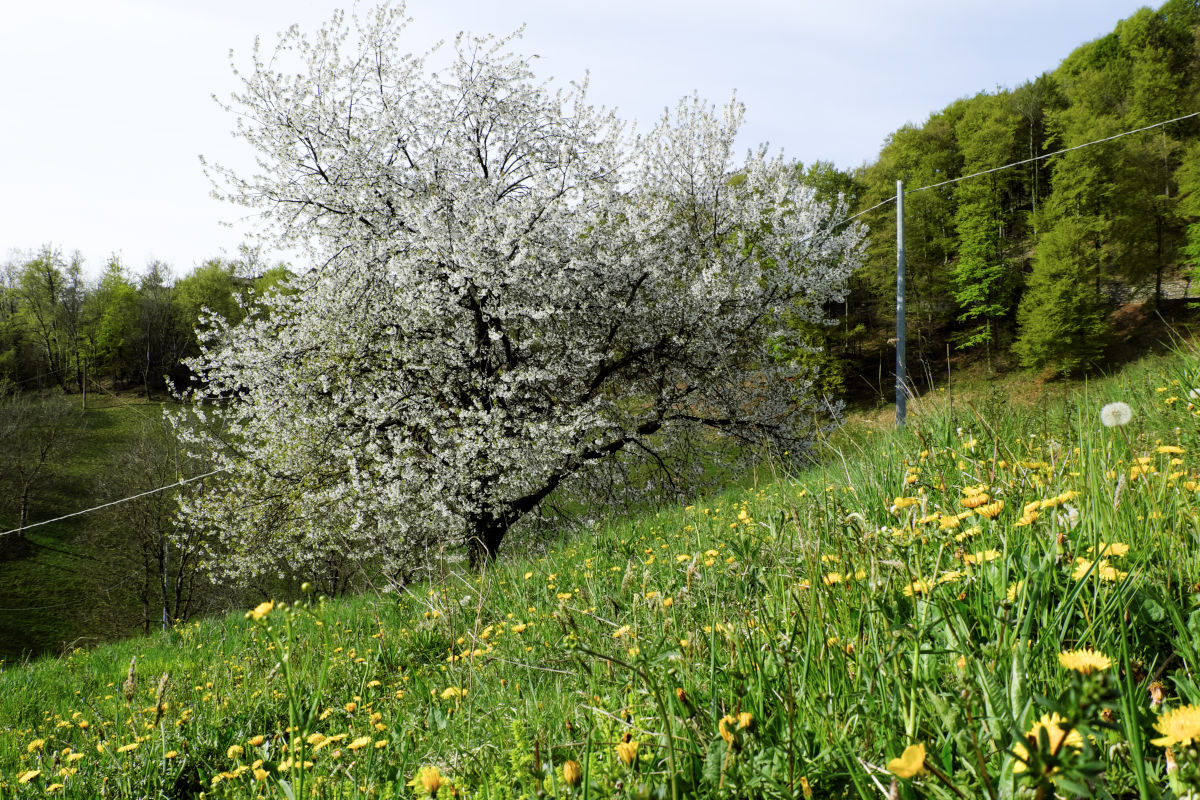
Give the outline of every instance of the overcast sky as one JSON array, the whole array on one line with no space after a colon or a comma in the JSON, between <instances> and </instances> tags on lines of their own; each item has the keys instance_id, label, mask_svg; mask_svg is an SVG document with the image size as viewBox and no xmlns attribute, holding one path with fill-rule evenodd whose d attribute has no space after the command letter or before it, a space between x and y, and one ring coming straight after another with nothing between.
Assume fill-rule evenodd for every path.
<instances>
[{"instance_id":1,"label":"overcast sky","mask_svg":"<svg viewBox=\"0 0 1200 800\"><path fill-rule=\"evenodd\" d=\"M1015 85L1052 69L1077 45L1104 35L1143 4L1128 0L603 0L410 0L410 50L419 52L462 31L503 34L527 26L517 51L537 55L540 74L565 81L591 74L591 99L646 128L681 97L695 92L713 103L724 103L735 91L748 110L739 143L746 148L764 142L805 164L823 158L847 169L874 160L887 134L908 122L919 123L958 97ZM212 100L235 89L228 52L243 66L256 34L271 44L277 32L294 23L313 31L344 1L320 0L46 0L6 4L0 37L0 260L47 245L82 253L93 276L113 252L137 272L151 259L164 260L180 276L208 257L234 254L248 231L238 208L213 200L197 157L235 165L250 163L251 154L228 134L234 121Z\"/></svg>"}]
</instances>

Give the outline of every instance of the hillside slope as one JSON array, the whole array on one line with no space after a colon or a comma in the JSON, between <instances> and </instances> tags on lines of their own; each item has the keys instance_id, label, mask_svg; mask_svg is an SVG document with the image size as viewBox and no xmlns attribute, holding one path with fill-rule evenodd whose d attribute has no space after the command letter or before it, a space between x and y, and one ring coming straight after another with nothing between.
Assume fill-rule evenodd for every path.
<instances>
[{"instance_id":1,"label":"hillside slope","mask_svg":"<svg viewBox=\"0 0 1200 800\"><path fill-rule=\"evenodd\" d=\"M822 467L632 519L610 521L532 561L503 560L481 575L448 569L430 584L333 603L316 597L290 607L274 605L0 672L0 788L15 796L51 790L72 797L373 797L408 793L484 797L711 797L878 796L894 779L901 796L1007 796L1017 784L1072 794L1092 784L1117 797L1153 796L1192 777L1190 749L1174 747L1173 758L1187 767L1167 775L1167 744L1200 736L1189 703L1200 703L1193 611L1200 570L1195 544L1200 527L1200 408L1200 357L1185 353L1128 371L1059 402L964 404L917 415L904 431L846 434ZM1115 399L1128 404L1131 418L1123 427L1101 425L1101 407Z\"/></svg>"}]
</instances>

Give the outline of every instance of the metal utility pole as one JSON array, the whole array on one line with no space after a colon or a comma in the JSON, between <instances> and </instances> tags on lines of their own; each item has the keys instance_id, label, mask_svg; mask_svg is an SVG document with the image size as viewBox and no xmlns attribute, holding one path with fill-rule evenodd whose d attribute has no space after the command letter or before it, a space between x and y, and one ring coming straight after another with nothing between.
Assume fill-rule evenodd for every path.
<instances>
[{"instance_id":1,"label":"metal utility pole","mask_svg":"<svg viewBox=\"0 0 1200 800\"><path fill-rule=\"evenodd\" d=\"M896 182L896 202L897 218L896 222L897 254L896 338L896 427L904 427L906 413L906 358L905 354L906 334L905 307L905 259L904 228L904 192L902 179Z\"/></svg>"}]
</instances>

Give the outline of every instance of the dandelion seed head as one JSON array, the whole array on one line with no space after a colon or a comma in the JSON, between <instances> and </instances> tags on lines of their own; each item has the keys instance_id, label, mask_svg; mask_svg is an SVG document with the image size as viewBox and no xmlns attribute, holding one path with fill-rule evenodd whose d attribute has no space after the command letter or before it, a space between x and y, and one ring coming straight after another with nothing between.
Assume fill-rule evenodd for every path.
<instances>
[{"instance_id":1,"label":"dandelion seed head","mask_svg":"<svg viewBox=\"0 0 1200 800\"><path fill-rule=\"evenodd\" d=\"M1101 421L1104 426L1109 428L1122 426L1130 422L1132 418L1132 411L1129 405L1123 402L1116 402L1105 405L1101 410L1100 415Z\"/></svg>"}]
</instances>

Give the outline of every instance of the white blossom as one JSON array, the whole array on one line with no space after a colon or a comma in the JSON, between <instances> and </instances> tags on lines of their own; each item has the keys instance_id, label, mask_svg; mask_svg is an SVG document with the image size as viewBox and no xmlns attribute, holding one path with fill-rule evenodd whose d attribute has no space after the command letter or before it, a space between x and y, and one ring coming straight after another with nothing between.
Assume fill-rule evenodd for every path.
<instances>
[{"instance_id":1,"label":"white blossom","mask_svg":"<svg viewBox=\"0 0 1200 800\"><path fill-rule=\"evenodd\" d=\"M795 344L782 315L820 322L824 304L840 300L846 278L860 261L864 230L857 225L836 226L845 206L819 203L790 166L758 149L736 166L731 151L743 108L735 102L719 110L688 98L646 135L633 137L612 114L587 104L585 83L551 92L504 40L460 38L453 64L435 76L405 50L403 9L383 8L356 28L338 16L312 40L290 29L270 59L257 51L233 104L240 135L259 153L260 169L249 176L210 166L224 196L260 213L277 245L304 248L312 265L238 326L216 325L192 366L198 379L191 398L205 417L177 416L191 446L227 470L225 479L185 502L180 515L218 542L209 564L230 578L287 568L310 573L368 557L408 566L448 543L476 540L492 555L505 531L572 479L663 454L682 434L702 430L738 440L745 452L764 443L799 453L813 430L809 375L772 354L780 339ZM284 74L277 65L288 55L305 60L301 75Z\"/></svg>"}]
</instances>

